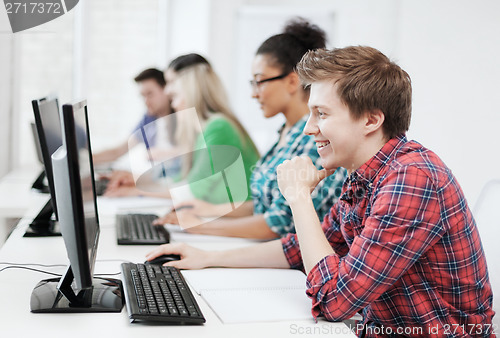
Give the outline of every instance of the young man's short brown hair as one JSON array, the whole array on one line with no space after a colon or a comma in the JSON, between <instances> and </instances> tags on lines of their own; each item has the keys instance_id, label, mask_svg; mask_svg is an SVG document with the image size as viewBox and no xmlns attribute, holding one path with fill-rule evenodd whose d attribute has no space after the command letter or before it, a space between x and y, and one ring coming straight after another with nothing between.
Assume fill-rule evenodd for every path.
<instances>
[{"instance_id":1,"label":"young man's short brown hair","mask_svg":"<svg viewBox=\"0 0 500 338\"><path fill-rule=\"evenodd\" d=\"M383 126L384 133L389 139L406 132L409 128L411 117L411 103L412 95L411 80L408 74L397 65L389 60L386 56L376 49L363 46L353 46L349 47L330 50L324 49L319 49L307 52L297 66L297 71L302 81L306 84L327 80L335 81L338 86L338 94L343 103L348 107L354 118L358 118L367 112L378 109L384 113L385 118Z\"/></svg>"},{"instance_id":2,"label":"young man's short brown hair","mask_svg":"<svg viewBox=\"0 0 500 338\"><path fill-rule=\"evenodd\" d=\"M148 68L150 69L146 69L137 75L134 79L137 83L151 79L155 80L162 88L166 86L166 80L165 80L163 72L158 69L154 68Z\"/></svg>"}]
</instances>

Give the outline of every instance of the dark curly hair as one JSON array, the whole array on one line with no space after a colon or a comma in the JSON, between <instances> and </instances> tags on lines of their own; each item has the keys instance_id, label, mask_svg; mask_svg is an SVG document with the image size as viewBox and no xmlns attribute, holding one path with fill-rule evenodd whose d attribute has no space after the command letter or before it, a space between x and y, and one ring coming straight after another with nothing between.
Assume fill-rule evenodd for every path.
<instances>
[{"instance_id":1,"label":"dark curly hair","mask_svg":"<svg viewBox=\"0 0 500 338\"><path fill-rule=\"evenodd\" d=\"M303 18L298 17L288 21L284 28L283 33L275 35L269 38L261 44L256 53L258 55L265 55L269 56L273 65L282 69L282 72L286 74L294 71L296 65L307 51L325 47L326 43L326 33L316 25L311 24Z\"/></svg>"}]
</instances>

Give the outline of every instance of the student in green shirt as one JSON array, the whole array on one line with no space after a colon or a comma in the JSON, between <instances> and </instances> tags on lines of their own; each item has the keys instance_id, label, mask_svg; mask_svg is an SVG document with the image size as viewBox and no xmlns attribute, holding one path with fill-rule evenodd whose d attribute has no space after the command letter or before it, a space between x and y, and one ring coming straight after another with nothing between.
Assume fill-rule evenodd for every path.
<instances>
[{"instance_id":1,"label":"student in green shirt","mask_svg":"<svg viewBox=\"0 0 500 338\"><path fill-rule=\"evenodd\" d=\"M168 189L149 189L140 185L140 178L136 188L130 173L116 178L107 193L108 196L149 195L176 199L174 192L189 187L189 195L181 198L194 197L210 201L212 203L241 203L251 198L249 183L252 168L259 158L258 152L247 132L230 109L225 91L220 80L207 60L197 54L186 54L173 60L165 73L168 84L165 90L170 97L172 107L175 111L175 131L174 137L177 153L169 162L181 161L180 172L173 179L175 183L168 185Z\"/></svg>"},{"instance_id":2,"label":"student in green shirt","mask_svg":"<svg viewBox=\"0 0 500 338\"><path fill-rule=\"evenodd\" d=\"M182 144L185 149L192 149L183 156L182 178L189 182L190 190L194 197L211 201L210 203L243 202L251 198L249 184L252 168L259 158L258 151L244 128L234 115L229 107L225 91L219 78L208 63L199 63L193 66L175 72L176 58L164 74L171 84L165 88L167 93L171 98L172 106L176 112L177 123L175 136L178 144ZM184 110L195 107L196 115ZM196 128L201 128L201 133L197 132ZM197 121L192 120L197 117Z\"/></svg>"}]
</instances>

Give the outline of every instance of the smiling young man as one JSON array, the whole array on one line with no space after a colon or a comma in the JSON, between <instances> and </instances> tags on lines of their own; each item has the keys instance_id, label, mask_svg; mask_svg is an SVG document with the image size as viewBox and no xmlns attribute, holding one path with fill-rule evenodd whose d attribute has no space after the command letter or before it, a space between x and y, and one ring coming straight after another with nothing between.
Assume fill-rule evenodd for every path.
<instances>
[{"instance_id":1,"label":"smiling young man","mask_svg":"<svg viewBox=\"0 0 500 338\"><path fill-rule=\"evenodd\" d=\"M296 67L303 82L311 85L310 104L311 114L304 131L315 138L324 169L318 171L308 158L298 157L283 163L278 169L278 180L281 192L290 204L297 232L280 240L228 252L206 252L181 244L166 245L151 252L148 259L164 253L181 253L182 260L168 264L183 268L200 268L208 266L253 266L303 269L307 274L307 293L312 300L312 314L336 321L346 319L363 309L363 321L359 334L366 337L383 336L414 336L431 337L470 336L482 337L492 335L492 294L484 254L476 225L461 189L453 175L438 156L415 141L408 141L405 136L411 117L411 82L407 73L377 50L369 47L349 47L341 49L309 51ZM345 167L349 173L340 198L321 223L314 211L310 193L319 182L338 167Z\"/></svg>"}]
</instances>

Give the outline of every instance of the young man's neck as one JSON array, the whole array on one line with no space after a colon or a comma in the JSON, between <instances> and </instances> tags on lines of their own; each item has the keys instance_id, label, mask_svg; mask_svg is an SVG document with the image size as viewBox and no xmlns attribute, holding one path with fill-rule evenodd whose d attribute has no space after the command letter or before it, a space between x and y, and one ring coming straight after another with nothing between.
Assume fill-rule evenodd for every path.
<instances>
[{"instance_id":1,"label":"young man's neck","mask_svg":"<svg viewBox=\"0 0 500 338\"><path fill-rule=\"evenodd\" d=\"M361 167L380 151L383 146L389 141L389 138L384 135L382 131L379 131L375 133L366 137L365 141L361 145L359 150L358 148L358 155L355 161L350 168L346 168L349 175Z\"/></svg>"}]
</instances>

